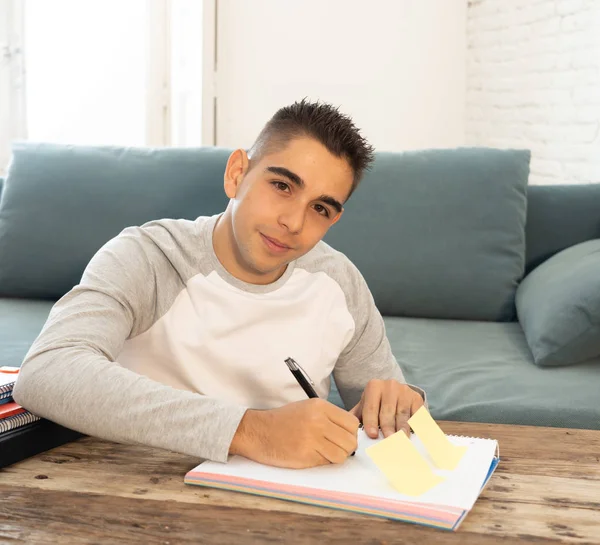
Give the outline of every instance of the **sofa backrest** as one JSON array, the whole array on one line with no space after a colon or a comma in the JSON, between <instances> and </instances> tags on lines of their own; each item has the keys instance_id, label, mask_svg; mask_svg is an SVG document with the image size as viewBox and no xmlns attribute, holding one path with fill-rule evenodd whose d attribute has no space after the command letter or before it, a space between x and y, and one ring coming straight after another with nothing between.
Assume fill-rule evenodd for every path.
<instances>
[{"instance_id":1,"label":"sofa backrest","mask_svg":"<svg viewBox=\"0 0 600 545\"><path fill-rule=\"evenodd\" d=\"M600 237L600 183L581 185L532 185L527 187L527 212L525 230L525 258L523 276L560 251L576 244ZM361 209L375 209L371 203L367 203L362 199L364 187L359 189L347 204L346 217L340 222L339 227L334 226L326 239L335 247L343 252L359 266L371 288L378 306L385 315L412 315L414 312L403 312L399 305L404 300L398 290L399 283L395 277L386 279L386 271L380 268L381 257L369 260L369 241L375 246L382 244L375 231L387 222L381 217L375 217L373 221L360 220ZM399 227L403 223L399 211L395 217L389 210L382 216L391 218ZM395 259L414 259L414 252L407 255L396 255ZM469 293L468 287L463 285L462 294ZM433 208L423 214L431 214L435 212ZM516 313L513 308L512 320L516 319ZM404 292L410 291L411 282ZM437 314L428 317L444 317ZM396 200L403 198L399 193ZM429 267L423 262L423 269ZM482 226L486 218L481 218ZM418 295L423 298L423 291Z\"/></svg>"},{"instance_id":2,"label":"sofa backrest","mask_svg":"<svg viewBox=\"0 0 600 545\"><path fill-rule=\"evenodd\" d=\"M347 204L344 219L332 228L324 240L347 255L362 271L383 314L494 320L514 319L514 291L524 273L565 247L600 235L600 184L585 186L533 186L521 190L528 173L528 151L475 149L433 150L403 154L378 154L375 166ZM194 149L171 149L100 148L21 143L16 145L0 203L0 296L57 299L77 283L88 261L104 242L117 235L125 227L164 217L189 218L221 212L228 202L222 188L223 173L230 150L210 148Z\"/></svg>"},{"instance_id":3,"label":"sofa backrest","mask_svg":"<svg viewBox=\"0 0 600 545\"><path fill-rule=\"evenodd\" d=\"M165 217L193 219L199 215L219 213L226 205L227 200L223 190L223 170L230 152L218 148L184 149L169 148L165 149L73 146L21 142L15 143L0 205L0 296L57 299L77 284L86 265L99 248L126 227Z\"/></svg>"},{"instance_id":4,"label":"sofa backrest","mask_svg":"<svg viewBox=\"0 0 600 545\"><path fill-rule=\"evenodd\" d=\"M532 185L528 187L528 205L526 231L526 274L541 263L560 251L578 243L593 239L600 238L600 183L576 185Z\"/></svg>"},{"instance_id":5,"label":"sofa backrest","mask_svg":"<svg viewBox=\"0 0 600 545\"><path fill-rule=\"evenodd\" d=\"M526 194L530 155L528 151L479 148L460 148L450 150L438 149L396 153L380 153L374 165L346 206L346 216L331 229L326 240L349 256L366 278L380 311L385 315L433 318L509 321L514 318L514 296L524 269L525 247Z\"/></svg>"}]
</instances>

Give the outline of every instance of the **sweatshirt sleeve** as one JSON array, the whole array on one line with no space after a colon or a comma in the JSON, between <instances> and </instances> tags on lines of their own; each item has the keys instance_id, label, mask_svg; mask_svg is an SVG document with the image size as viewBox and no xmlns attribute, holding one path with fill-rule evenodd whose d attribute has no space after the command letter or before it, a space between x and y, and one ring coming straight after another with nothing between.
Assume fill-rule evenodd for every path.
<instances>
[{"instance_id":1,"label":"sweatshirt sleeve","mask_svg":"<svg viewBox=\"0 0 600 545\"><path fill-rule=\"evenodd\" d=\"M372 379L388 380L394 379L402 383L406 383L402 370L392 352L382 316L376 306L372 295L363 277L355 266L348 260L346 264L342 287L346 296L347 303L355 324L354 334L337 361L333 372L335 382L345 406L348 410L358 403L366 385ZM427 403L425 392L417 386L408 385L422 396L425 403Z\"/></svg>"},{"instance_id":2,"label":"sweatshirt sleeve","mask_svg":"<svg viewBox=\"0 0 600 545\"><path fill-rule=\"evenodd\" d=\"M13 393L15 401L35 414L85 434L117 442L144 444L206 459L223 462L227 460L230 444L246 408L188 391L179 390L150 379L121 366L117 360L126 340L148 329L158 317L157 284L157 267L169 267L167 258L153 243L134 229L126 230L108 243L95 255L84 272L81 282L55 304L39 336L30 349L22 365ZM174 269L166 282L183 284Z\"/></svg>"}]
</instances>

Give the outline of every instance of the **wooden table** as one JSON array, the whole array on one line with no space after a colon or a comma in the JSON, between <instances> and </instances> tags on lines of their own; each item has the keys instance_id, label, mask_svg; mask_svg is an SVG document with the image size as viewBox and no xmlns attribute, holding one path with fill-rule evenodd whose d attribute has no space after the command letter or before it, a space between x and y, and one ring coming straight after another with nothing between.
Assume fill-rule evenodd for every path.
<instances>
[{"instance_id":1,"label":"wooden table","mask_svg":"<svg viewBox=\"0 0 600 545\"><path fill-rule=\"evenodd\" d=\"M149 544L208 543L231 544L260 543L359 543L382 544L401 543L478 544L522 542L541 543L600 543L600 431L576 430L442 422L441 427L448 433L496 438L500 443L501 463L473 510L455 533L349 513L238 493L183 485L183 475L199 462L194 458L145 447L121 445L90 438L85 438L0 470L0 543L140 543Z\"/></svg>"}]
</instances>

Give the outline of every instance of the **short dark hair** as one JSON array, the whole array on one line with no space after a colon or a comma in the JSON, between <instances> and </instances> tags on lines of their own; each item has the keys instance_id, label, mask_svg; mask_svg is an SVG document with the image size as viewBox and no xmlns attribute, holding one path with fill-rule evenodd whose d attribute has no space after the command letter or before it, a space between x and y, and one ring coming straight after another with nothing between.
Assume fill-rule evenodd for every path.
<instances>
[{"instance_id":1,"label":"short dark hair","mask_svg":"<svg viewBox=\"0 0 600 545\"><path fill-rule=\"evenodd\" d=\"M374 159L374 149L360 133L350 117L341 113L338 108L330 104L318 102L308 102L306 98L278 110L263 128L249 151L252 160L258 160L266 154L283 148L293 139L300 137L312 137L324 145L332 155L346 159L350 165L354 174L352 186L348 198L354 192L364 173L370 166Z\"/></svg>"}]
</instances>

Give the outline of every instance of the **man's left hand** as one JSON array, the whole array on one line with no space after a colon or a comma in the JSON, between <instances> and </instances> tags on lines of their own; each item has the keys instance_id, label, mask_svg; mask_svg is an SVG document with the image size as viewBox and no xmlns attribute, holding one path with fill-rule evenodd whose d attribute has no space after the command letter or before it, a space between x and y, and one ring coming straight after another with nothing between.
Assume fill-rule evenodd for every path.
<instances>
[{"instance_id":1,"label":"man's left hand","mask_svg":"<svg viewBox=\"0 0 600 545\"><path fill-rule=\"evenodd\" d=\"M367 385L358 404L349 411L356 416L362 423L367 435L372 438L378 438L380 428L385 438L403 429L410 436L409 418L424 404L421 395L407 385L392 379L390 380L371 380Z\"/></svg>"}]
</instances>

